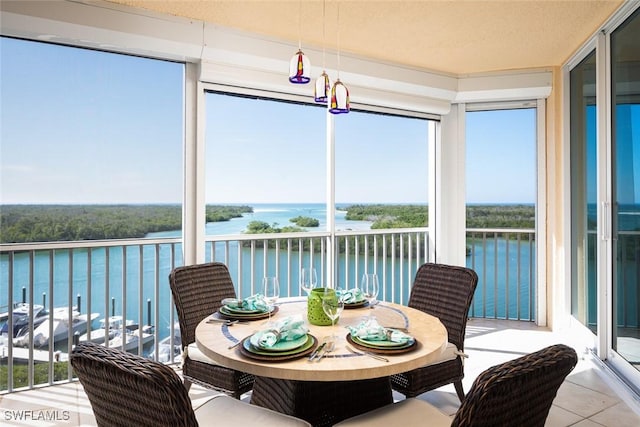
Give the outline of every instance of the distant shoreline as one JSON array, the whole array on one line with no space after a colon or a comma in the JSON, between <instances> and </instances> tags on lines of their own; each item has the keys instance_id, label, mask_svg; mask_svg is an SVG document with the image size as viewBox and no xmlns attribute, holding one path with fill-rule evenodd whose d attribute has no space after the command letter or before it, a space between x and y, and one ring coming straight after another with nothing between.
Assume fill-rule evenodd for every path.
<instances>
[{"instance_id":1,"label":"distant shoreline","mask_svg":"<svg viewBox=\"0 0 640 427\"><path fill-rule=\"evenodd\" d=\"M180 230L182 226L182 206L178 204L4 204L0 206L0 243L16 243L91 240L107 240L131 238L144 238L150 233ZM386 229L424 227L428 225L428 204L367 203L347 204L336 204L336 211L346 212L345 220L372 222L371 229ZM535 204L521 204L517 203L497 204L467 204L467 228L535 228ZM206 205L206 223L224 222L271 207L278 208L286 215L286 211L310 207L318 208L315 216L321 215L320 220L326 219L325 203L254 203L256 204ZM299 212L284 220L300 216ZM302 213L306 217L313 214Z\"/></svg>"}]
</instances>

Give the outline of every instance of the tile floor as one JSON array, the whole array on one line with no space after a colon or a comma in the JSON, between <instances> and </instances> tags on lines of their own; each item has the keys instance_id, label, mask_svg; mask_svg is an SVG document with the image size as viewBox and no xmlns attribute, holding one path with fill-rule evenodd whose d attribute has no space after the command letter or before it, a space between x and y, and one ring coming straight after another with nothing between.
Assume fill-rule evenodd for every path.
<instances>
[{"instance_id":1,"label":"tile floor","mask_svg":"<svg viewBox=\"0 0 640 427\"><path fill-rule=\"evenodd\" d=\"M576 367L561 386L548 416L546 426L554 427L577 426L575 427L617 426L640 427L640 401L619 390L620 385L599 368L590 355L576 345L570 337L553 333L544 328L539 328L529 322L501 321L478 319L468 320L465 344L465 353L469 354L465 367L464 389L468 391L475 377L488 367L517 357L555 343L563 343L573 346L578 353L579 361ZM419 397L437 406L445 413L454 414L460 405L453 386L449 385L424 394Z\"/></svg>"},{"instance_id":2,"label":"tile floor","mask_svg":"<svg viewBox=\"0 0 640 427\"><path fill-rule=\"evenodd\" d=\"M622 392L617 392L619 385L610 379L582 349L576 348L580 357L578 365L560 388L546 423L550 427L576 426L581 427L595 427L599 426L634 427L640 426L640 402ZM571 345L570 339L523 322L471 319L467 325L466 351L470 356L466 364L464 386L467 391L475 377L488 367L555 343L562 342ZM0 396L0 425L23 426L96 426L89 402L80 385L76 382L9 394ZM425 394L420 397L439 407L445 413L454 414L459 405L453 386L449 385ZM194 386L190 393L195 406L212 395L210 391Z\"/></svg>"}]
</instances>

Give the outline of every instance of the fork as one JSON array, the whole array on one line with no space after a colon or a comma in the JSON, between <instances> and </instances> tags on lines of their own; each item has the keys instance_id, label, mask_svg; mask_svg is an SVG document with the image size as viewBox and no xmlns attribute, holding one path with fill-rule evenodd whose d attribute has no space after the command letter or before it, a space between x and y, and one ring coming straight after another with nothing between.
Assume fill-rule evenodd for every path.
<instances>
[{"instance_id":1,"label":"fork","mask_svg":"<svg viewBox=\"0 0 640 427\"><path fill-rule=\"evenodd\" d=\"M383 326L383 328L388 329L396 330L407 333L408 332L408 328L406 327L388 326Z\"/></svg>"},{"instance_id":2,"label":"fork","mask_svg":"<svg viewBox=\"0 0 640 427\"><path fill-rule=\"evenodd\" d=\"M346 345L347 350L354 354L359 355L363 355L368 356L375 359L387 362L389 362L389 359L379 355L365 351L357 351L348 345Z\"/></svg>"},{"instance_id":3,"label":"fork","mask_svg":"<svg viewBox=\"0 0 640 427\"><path fill-rule=\"evenodd\" d=\"M335 341L333 340L329 340L331 341L328 341L324 349L321 354L317 357L316 362L318 362L328 353L332 352L335 348Z\"/></svg>"},{"instance_id":4,"label":"fork","mask_svg":"<svg viewBox=\"0 0 640 427\"><path fill-rule=\"evenodd\" d=\"M245 337L240 339L235 343L229 346L228 345L228 349L232 349L236 347L242 343L245 339L250 337L257 332L257 330L253 332Z\"/></svg>"},{"instance_id":5,"label":"fork","mask_svg":"<svg viewBox=\"0 0 640 427\"><path fill-rule=\"evenodd\" d=\"M228 326L230 326L240 322L237 320L229 320L225 319L209 318L207 321L207 323L219 323L224 324Z\"/></svg>"}]
</instances>

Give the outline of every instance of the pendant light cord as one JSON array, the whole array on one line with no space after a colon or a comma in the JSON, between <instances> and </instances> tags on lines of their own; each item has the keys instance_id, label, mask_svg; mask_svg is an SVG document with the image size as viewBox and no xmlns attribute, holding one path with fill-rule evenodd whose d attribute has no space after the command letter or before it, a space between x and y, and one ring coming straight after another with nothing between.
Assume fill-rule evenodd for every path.
<instances>
[{"instance_id":1,"label":"pendant light cord","mask_svg":"<svg viewBox=\"0 0 640 427\"><path fill-rule=\"evenodd\" d=\"M340 56L340 3L338 0L337 5L337 64L338 68L337 73L337 80L341 79L340 78L340 71L341 67Z\"/></svg>"},{"instance_id":2,"label":"pendant light cord","mask_svg":"<svg viewBox=\"0 0 640 427\"><path fill-rule=\"evenodd\" d=\"M299 51L301 51L301 16L302 4L302 0L300 0L299 3L298 23L298 31L299 47Z\"/></svg>"},{"instance_id":3,"label":"pendant light cord","mask_svg":"<svg viewBox=\"0 0 640 427\"><path fill-rule=\"evenodd\" d=\"M322 47L323 45L322 60L323 72L325 71L326 65L325 57L326 49L326 25L325 21L326 11L326 0L323 0L322 26Z\"/></svg>"}]
</instances>

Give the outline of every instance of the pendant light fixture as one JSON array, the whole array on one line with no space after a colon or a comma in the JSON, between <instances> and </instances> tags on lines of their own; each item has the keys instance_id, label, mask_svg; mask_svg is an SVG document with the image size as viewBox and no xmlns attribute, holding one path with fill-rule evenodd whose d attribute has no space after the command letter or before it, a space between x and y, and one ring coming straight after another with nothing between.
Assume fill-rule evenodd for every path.
<instances>
[{"instance_id":1,"label":"pendant light fixture","mask_svg":"<svg viewBox=\"0 0 640 427\"><path fill-rule=\"evenodd\" d=\"M310 76L311 66L310 61L304 54L301 48L301 8L302 0L300 0L299 3L298 30L298 37L299 41L298 50L290 60L289 77L289 82L296 84L308 84L311 80Z\"/></svg>"},{"instance_id":2,"label":"pendant light fixture","mask_svg":"<svg viewBox=\"0 0 640 427\"><path fill-rule=\"evenodd\" d=\"M340 4L338 1L337 8L337 62L338 68L336 81L331 89L329 108L329 112L336 114L342 114L349 113L350 109L349 92L347 88L340 80L340 70L341 66L340 61Z\"/></svg>"},{"instance_id":3,"label":"pendant light fixture","mask_svg":"<svg viewBox=\"0 0 640 427\"><path fill-rule=\"evenodd\" d=\"M324 69L323 71L316 81L315 84L315 93L314 98L315 102L319 103L326 104L329 98L331 89L331 83L328 75Z\"/></svg>"},{"instance_id":4,"label":"pendant light fixture","mask_svg":"<svg viewBox=\"0 0 640 427\"><path fill-rule=\"evenodd\" d=\"M346 86L338 78L334 84L331 90L331 99L329 108L329 112L336 114L344 114L349 113L350 109L349 92Z\"/></svg>"},{"instance_id":5,"label":"pendant light fixture","mask_svg":"<svg viewBox=\"0 0 640 427\"><path fill-rule=\"evenodd\" d=\"M331 87L331 83L328 74L326 73L325 66L326 41L325 38L325 18L326 0L323 0L322 27L322 44L323 42L322 63L323 71L317 79L315 83L314 98L315 102L320 103L326 104L330 96Z\"/></svg>"}]
</instances>

